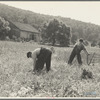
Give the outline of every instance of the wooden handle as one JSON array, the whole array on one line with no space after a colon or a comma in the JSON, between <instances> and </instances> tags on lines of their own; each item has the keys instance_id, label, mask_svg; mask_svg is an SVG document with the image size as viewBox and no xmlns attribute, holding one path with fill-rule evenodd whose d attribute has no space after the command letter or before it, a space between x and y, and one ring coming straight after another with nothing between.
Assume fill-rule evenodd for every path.
<instances>
[{"instance_id":1,"label":"wooden handle","mask_svg":"<svg viewBox=\"0 0 100 100\"><path fill-rule=\"evenodd\" d=\"M92 58L91 58L89 63L86 64L90 65L91 62L95 54L96 53L93 53Z\"/></svg>"}]
</instances>

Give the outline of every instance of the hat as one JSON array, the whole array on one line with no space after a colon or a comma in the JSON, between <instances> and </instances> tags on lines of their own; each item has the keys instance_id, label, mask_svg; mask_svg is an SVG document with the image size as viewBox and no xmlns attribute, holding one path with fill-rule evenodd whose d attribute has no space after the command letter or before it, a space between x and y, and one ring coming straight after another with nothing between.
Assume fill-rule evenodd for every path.
<instances>
[{"instance_id":1,"label":"hat","mask_svg":"<svg viewBox=\"0 0 100 100\"><path fill-rule=\"evenodd\" d=\"M81 42L83 42L83 39L81 38L78 40Z\"/></svg>"}]
</instances>

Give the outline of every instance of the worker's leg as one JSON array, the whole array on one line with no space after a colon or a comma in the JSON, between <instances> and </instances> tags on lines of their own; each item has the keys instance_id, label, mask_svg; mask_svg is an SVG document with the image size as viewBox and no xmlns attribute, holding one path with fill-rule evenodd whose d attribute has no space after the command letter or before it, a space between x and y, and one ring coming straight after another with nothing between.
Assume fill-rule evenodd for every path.
<instances>
[{"instance_id":1,"label":"worker's leg","mask_svg":"<svg viewBox=\"0 0 100 100\"><path fill-rule=\"evenodd\" d=\"M68 61L68 64L72 64L72 62L74 58L76 55L76 54L73 50Z\"/></svg>"},{"instance_id":2,"label":"worker's leg","mask_svg":"<svg viewBox=\"0 0 100 100\"><path fill-rule=\"evenodd\" d=\"M79 64L82 65L82 62L80 53L78 54L77 55L77 59Z\"/></svg>"},{"instance_id":3,"label":"worker's leg","mask_svg":"<svg viewBox=\"0 0 100 100\"><path fill-rule=\"evenodd\" d=\"M46 60L46 67L47 73L50 69L51 65L51 57L52 53L50 52Z\"/></svg>"}]
</instances>

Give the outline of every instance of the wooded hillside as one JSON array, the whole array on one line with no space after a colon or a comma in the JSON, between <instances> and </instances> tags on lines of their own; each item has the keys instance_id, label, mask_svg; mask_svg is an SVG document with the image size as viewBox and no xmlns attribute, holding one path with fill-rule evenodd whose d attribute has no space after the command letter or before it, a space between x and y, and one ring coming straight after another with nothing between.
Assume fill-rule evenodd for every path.
<instances>
[{"instance_id":1,"label":"wooded hillside","mask_svg":"<svg viewBox=\"0 0 100 100\"><path fill-rule=\"evenodd\" d=\"M87 23L76 20L69 18L62 17L58 16L53 16L41 14L33 12L26 10L24 10L12 7L2 4L0 4L0 15L1 17L9 19L9 20L18 22L27 23L33 26L38 29L41 29L43 27L44 23L48 23L49 22L53 19L55 18L56 19L71 27L72 41L73 43L74 38L76 41L76 39L81 37L89 41L100 40L100 33L99 35L100 30L100 26L98 25L93 24L91 23Z\"/></svg>"}]
</instances>

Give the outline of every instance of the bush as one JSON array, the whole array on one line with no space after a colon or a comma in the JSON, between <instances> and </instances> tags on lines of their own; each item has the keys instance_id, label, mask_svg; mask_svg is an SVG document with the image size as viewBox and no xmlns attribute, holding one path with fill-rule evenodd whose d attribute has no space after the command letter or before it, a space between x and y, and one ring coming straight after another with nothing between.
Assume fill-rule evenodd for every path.
<instances>
[{"instance_id":1,"label":"bush","mask_svg":"<svg viewBox=\"0 0 100 100\"><path fill-rule=\"evenodd\" d=\"M6 36L5 40L9 41L10 40L9 36Z\"/></svg>"},{"instance_id":2,"label":"bush","mask_svg":"<svg viewBox=\"0 0 100 100\"><path fill-rule=\"evenodd\" d=\"M100 49L100 40L98 43Z\"/></svg>"},{"instance_id":3,"label":"bush","mask_svg":"<svg viewBox=\"0 0 100 100\"><path fill-rule=\"evenodd\" d=\"M92 48L93 47L97 45L97 41L94 40L91 44Z\"/></svg>"}]
</instances>

